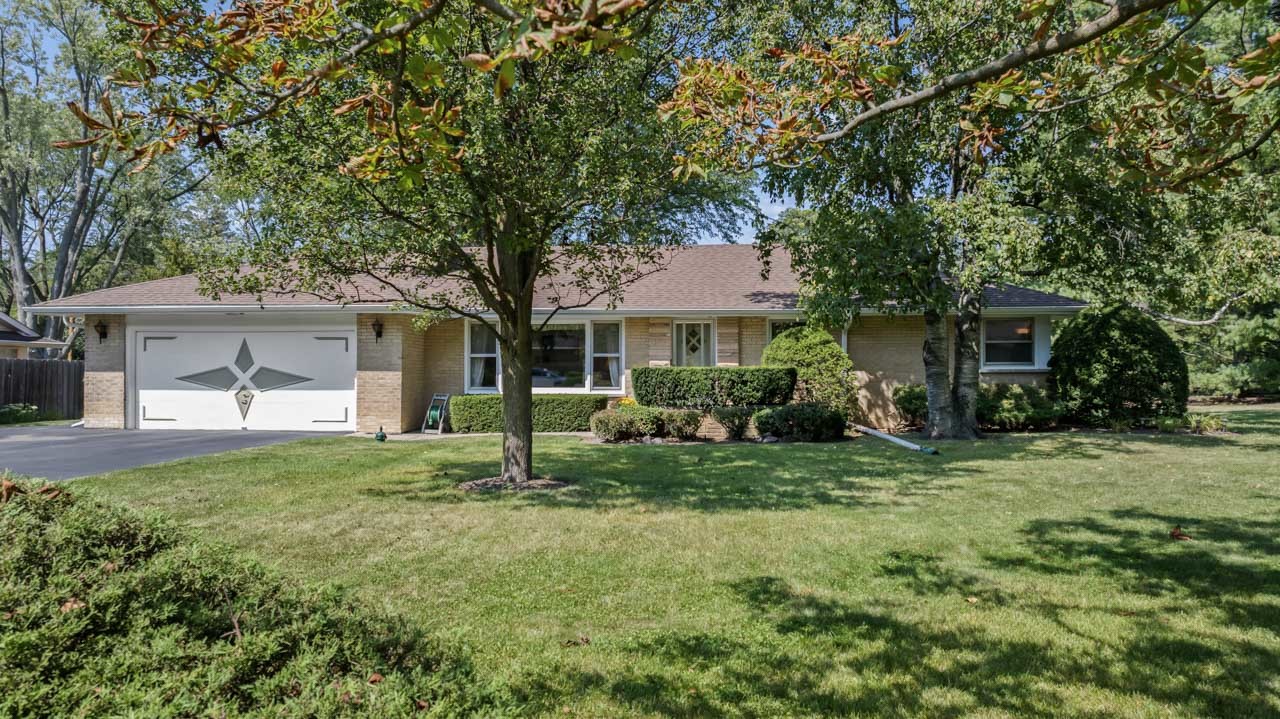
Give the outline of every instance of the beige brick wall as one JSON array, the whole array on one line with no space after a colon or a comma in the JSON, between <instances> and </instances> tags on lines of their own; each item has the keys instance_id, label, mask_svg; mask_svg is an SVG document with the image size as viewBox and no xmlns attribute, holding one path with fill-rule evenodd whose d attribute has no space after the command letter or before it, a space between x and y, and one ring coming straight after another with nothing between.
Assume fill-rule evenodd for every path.
<instances>
[{"instance_id":1,"label":"beige brick wall","mask_svg":"<svg viewBox=\"0 0 1280 719\"><path fill-rule=\"evenodd\" d=\"M672 320L668 318L648 318L648 366L669 366L672 362Z\"/></svg>"},{"instance_id":2,"label":"beige brick wall","mask_svg":"<svg viewBox=\"0 0 1280 719\"><path fill-rule=\"evenodd\" d=\"M465 346L464 341L465 321L461 319L453 319L437 323L428 328L424 336L423 378L425 398L429 404L431 395L438 393L454 395L463 394L465 390L464 361Z\"/></svg>"},{"instance_id":3,"label":"beige brick wall","mask_svg":"<svg viewBox=\"0 0 1280 719\"><path fill-rule=\"evenodd\" d=\"M406 317L403 328L402 351L402 363L403 369L401 395L401 426L406 431L420 430L430 397L426 392L425 357L425 333L415 328L410 317Z\"/></svg>"},{"instance_id":4,"label":"beige brick wall","mask_svg":"<svg viewBox=\"0 0 1280 719\"><path fill-rule=\"evenodd\" d=\"M412 316L395 314L359 314L356 323L357 361L357 431L372 432L381 428L390 434L419 428L429 398L424 370L426 343L425 335L412 327ZM383 323L383 337L377 338L372 325L376 318Z\"/></svg>"},{"instance_id":5,"label":"beige brick wall","mask_svg":"<svg viewBox=\"0 0 1280 719\"><path fill-rule=\"evenodd\" d=\"M756 366L760 364L764 348L767 343L767 319L762 317L743 317L738 319L739 329L739 358L742 366Z\"/></svg>"},{"instance_id":6,"label":"beige brick wall","mask_svg":"<svg viewBox=\"0 0 1280 719\"><path fill-rule=\"evenodd\" d=\"M719 317L715 323L716 331L716 365L721 366L738 366L740 362L739 339L739 317Z\"/></svg>"},{"instance_id":7,"label":"beige brick wall","mask_svg":"<svg viewBox=\"0 0 1280 719\"><path fill-rule=\"evenodd\" d=\"M123 428L125 424L126 390L125 371L126 324L124 315L90 315L85 317L85 368L84 391L84 419L86 428ZM108 337L100 342L94 326L100 322L105 322L108 327Z\"/></svg>"},{"instance_id":8,"label":"beige brick wall","mask_svg":"<svg viewBox=\"0 0 1280 719\"><path fill-rule=\"evenodd\" d=\"M634 395L631 372L632 368L649 366L650 354L650 320L646 318L627 318L624 322L624 334L625 344L624 351L626 367L625 380L625 390L628 395Z\"/></svg>"},{"instance_id":9,"label":"beige brick wall","mask_svg":"<svg viewBox=\"0 0 1280 719\"><path fill-rule=\"evenodd\" d=\"M887 428L898 424L899 418L892 399L893 389L900 384L924 382L922 350L924 335L924 317L861 317L848 330L848 353L853 361L859 384L859 401L867 422L876 427Z\"/></svg>"},{"instance_id":10,"label":"beige brick wall","mask_svg":"<svg viewBox=\"0 0 1280 719\"><path fill-rule=\"evenodd\" d=\"M892 428L901 422L892 399L893 389L902 383L924 383L923 349L924 335L924 317L864 317L849 328L848 349L859 378L859 400L868 422L874 427ZM1047 371L982 373L981 382L995 384L1029 384L1041 386L1047 381ZM954 369L954 325L948 325L948 364Z\"/></svg>"}]
</instances>

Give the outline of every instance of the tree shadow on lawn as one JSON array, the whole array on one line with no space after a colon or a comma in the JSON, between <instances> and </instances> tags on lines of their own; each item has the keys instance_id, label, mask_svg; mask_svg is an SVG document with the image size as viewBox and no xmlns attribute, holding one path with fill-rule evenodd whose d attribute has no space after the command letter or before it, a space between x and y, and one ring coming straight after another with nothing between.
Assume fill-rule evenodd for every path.
<instances>
[{"instance_id":1,"label":"tree shadow on lawn","mask_svg":"<svg viewBox=\"0 0 1280 719\"><path fill-rule=\"evenodd\" d=\"M1103 577L1128 592L1158 598L1166 597L1218 612L1225 622L1244 629L1259 628L1280 633L1280 518L1209 518L1163 514L1132 507L1074 520L1036 520L1023 529L1029 551L985 556L984 561L998 569L1068 577L1087 575ZM1189 541L1173 541L1168 533L1175 524L1194 538Z\"/></svg>"},{"instance_id":2,"label":"tree shadow on lawn","mask_svg":"<svg viewBox=\"0 0 1280 719\"><path fill-rule=\"evenodd\" d=\"M769 444L594 445L563 438L535 438L535 472L574 483L575 487L565 491L464 494L454 488L460 482L491 476L499 471L498 443L493 441L492 461L476 461L474 450L455 454L452 442L429 443L421 453L386 470L390 478L357 490L363 496L435 503L494 502L526 506L604 509L646 506L655 509L679 508L705 512L756 510L801 510L824 506L865 507L900 505L944 494L974 477L993 473L1015 462L1018 474L1034 473L1036 460L1141 460L1168 451L1239 449L1270 452L1280 449L1280 411L1240 411L1232 413L1231 426L1245 432L1238 435L1197 435L1079 432L1028 434L993 434L979 441L940 441L941 456L925 456L870 438L830 444L785 443Z\"/></svg>"},{"instance_id":3,"label":"tree shadow on lawn","mask_svg":"<svg viewBox=\"0 0 1280 719\"><path fill-rule=\"evenodd\" d=\"M1124 509L1099 519L1031 522L1015 556L983 557L981 569L999 579L957 570L935 555L893 551L882 559L877 573L923 603L890 591L868 603L849 602L819 591L797 589L779 576L752 576L727 585L760 625L724 632L664 632L620 641L620 650L653 668L619 672L556 667L553 676L533 673L517 684L517 694L547 713L586 695L601 696L628 711L668 716L875 715L938 717L965 715L982 708L1021 717L1110 716L1124 711L1189 716L1280 717L1280 645L1275 634L1280 627L1280 520L1193 519ZM1166 535L1173 522L1194 527L1204 539L1176 543ZM1047 599L1072 594L1075 585L1089 589L1077 599Z\"/></svg>"},{"instance_id":4,"label":"tree shadow on lawn","mask_svg":"<svg viewBox=\"0 0 1280 719\"><path fill-rule=\"evenodd\" d=\"M494 475L499 462L453 461L446 452L431 457L425 476L390 480L357 490L364 496L438 503L487 502L553 508L608 509L644 506L653 509L686 509L703 512L758 510L801 510L824 506L863 507L902 504L924 496L937 496L975 470L961 462L904 453L897 449L854 445L859 443L767 445L750 444L718 444L601 446L560 442L535 449L535 472L570 482L571 488L553 491L464 493L454 488L460 482Z\"/></svg>"},{"instance_id":5,"label":"tree shadow on lawn","mask_svg":"<svg viewBox=\"0 0 1280 719\"><path fill-rule=\"evenodd\" d=\"M493 502L523 506L608 509L644 506L653 509L687 509L703 512L758 510L804 510L823 506L852 507L896 506L943 495L974 477L993 474L1015 462L1017 474L1035 473L1035 461L1133 459L1156 457L1164 450L1263 446L1241 442L1239 437L1084 433L1049 433L1045 434L997 435L971 442L940 442L941 456L925 456L869 438L837 443L633 445L613 446L585 444L559 438L535 446L535 472L573 483L568 491L464 494L454 488L460 482L491 476L500 469L496 442L493 461L456 458L443 441L391 478L357 490L362 496L436 503Z\"/></svg>"}]
</instances>

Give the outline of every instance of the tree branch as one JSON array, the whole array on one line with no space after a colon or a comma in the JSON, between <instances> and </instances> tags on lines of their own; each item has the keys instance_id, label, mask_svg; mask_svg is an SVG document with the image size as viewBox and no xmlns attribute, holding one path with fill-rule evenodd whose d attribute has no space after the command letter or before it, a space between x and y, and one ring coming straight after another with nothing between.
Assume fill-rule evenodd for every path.
<instances>
[{"instance_id":1,"label":"tree branch","mask_svg":"<svg viewBox=\"0 0 1280 719\"><path fill-rule=\"evenodd\" d=\"M1242 292L1231 297L1222 305L1207 319L1195 320L1174 316L1155 310L1145 303L1131 303L1135 308L1155 318L1183 326L1207 326L1215 324L1220 321L1235 303L1247 296L1248 292Z\"/></svg>"},{"instance_id":2,"label":"tree branch","mask_svg":"<svg viewBox=\"0 0 1280 719\"><path fill-rule=\"evenodd\" d=\"M843 138L861 126L884 115L933 101L959 89L996 78L1008 71L1038 60L1066 52L1103 36L1140 14L1172 4L1175 0L1119 0L1103 15L1070 31L1019 48L1001 57L974 68L949 75L931 86L868 108L851 119L839 129L812 137L810 142L825 143Z\"/></svg>"}]
</instances>

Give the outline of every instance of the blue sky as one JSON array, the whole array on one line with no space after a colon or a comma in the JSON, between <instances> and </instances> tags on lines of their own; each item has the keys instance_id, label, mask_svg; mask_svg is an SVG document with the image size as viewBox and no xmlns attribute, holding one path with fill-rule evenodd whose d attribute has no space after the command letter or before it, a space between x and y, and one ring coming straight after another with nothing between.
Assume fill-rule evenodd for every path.
<instances>
[{"instance_id":1,"label":"blue sky","mask_svg":"<svg viewBox=\"0 0 1280 719\"><path fill-rule=\"evenodd\" d=\"M757 206L761 212L771 220L776 218L785 210L795 207L794 202L789 198L777 200L773 199L759 187L755 190ZM755 228L749 224L743 227L737 242L744 243L751 243L755 237Z\"/></svg>"}]
</instances>

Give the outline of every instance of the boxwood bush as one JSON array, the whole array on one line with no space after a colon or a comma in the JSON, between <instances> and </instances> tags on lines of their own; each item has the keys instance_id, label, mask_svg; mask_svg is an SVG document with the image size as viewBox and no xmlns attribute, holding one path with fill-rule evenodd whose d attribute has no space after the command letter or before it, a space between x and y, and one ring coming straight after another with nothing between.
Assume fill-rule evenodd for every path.
<instances>
[{"instance_id":1,"label":"boxwood bush","mask_svg":"<svg viewBox=\"0 0 1280 719\"><path fill-rule=\"evenodd\" d=\"M661 437L668 433L663 410L633 403L620 403L616 409L623 414L630 416L635 424L635 428L642 436Z\"/></svg>"},{"instance_id":2,"label":"boxwood bush","mask_svg":"<svg viewBox=\"0 0 1280 719\"><path fill-rule=\"evenodd\" d=\"M667 434L681 440L686 441L696 439L702 422L702 413L696 410L666 409L662 411L662 419Z\"/></svg>"},{"instance_id":3,"label":"boxwood bush","mask_svg":"<svg viewBox=\"0 0 1280 719\"><path fill-rule=\"evenodd\" d=\"M608 398L604 395L582 394L535 394L532 398L533 432L562 432L589 431L591 415L605 408ZM452 431L462 433L503 432L502 396L497 394L480 394L476 395L458 395L451 398L449 406L449 423Z\"/></svg>"},{"instance_id":4,"label":"boxwood bush","mask_svg":"<svg viewBox=\"0 0 1280 719\"><path fill-rule=\"evenodd\" d=\"M643 436L636 418L632 414L611 408L599 411L592 415L589 422L591 430L596 437L605 442L623 442Z\"/></svg>"},{"instance_id":5,"label":"boxwood bush","mask_svg":"<svg viewBox=\"0 0 1280 719\"><path fill-rule=\"evenodd\" d=\"M1008 430L1029 430L1046 429L1056 426L1062 418L1063 412L1061 405L1052 399L1046 390L1032 385L1000 384L984 384L980 385L976 409L977 419L981 427ZM908 384L895 387L893 397L900 416L908 425L923 425L927 418L926 387L920 384Z\"/></svg>"},{"instance_id":6,"label":"boxwood bush","mask_svg":"<svg viewBox=\"0 0 1280 719\"><path fill-rule=\"evenodd\" d=\"M713 408L710 412L711 416L724 428L728 439L735 440L743 440L749 428L754 410L750 407L741 407L731 406Z\"/></svg>"},{"instance_id":7,"label":"boxwood bush","mask_svg":"<svg viewBox=\"0 0 1280 719\"><path fill-rule=\"evenodd\" d=\"M655 407L709 410L715 407L777 405L790 401L796 387L796 370L791 367L641 367L632 370L632 380L636 399L641 404Z\"/></svg>"},{"instance_id":8,"label":"boxwood bush","mask_svg":"<svg viewBox=\"0 0 1280 719\"><path fill-rule=\"evenodd\" d=\"M801 402L819 403L850 415L858 409L857 382L853 362L837 340L828 332L817 327L807 325L786 330L778 335L764 348L761 365L775 367L794 367L797 371L795 399Z\"/></svg>"},{"instance_id":9,"label":"boxwood bush","mask_svg":"<svg viewBox=\"0 0 1280 719\"><path fill-rule=\"evenodd\" d=\"M1115 420L1138 422L1185 415L1189 391L1188 368L1182 352L1157 322L1136 309L1123 307L1086 310L1069 323L1055 339L1050 364L1050 387L1070 418L1093 425L1106 425Z\"/></svg>"},{"instance_id":10,"label":"boxwood bush","mask_svg":"<svg viewBox=\"0 0 1280 719\"><path fill-rule=\"evenodd\" d=\"M669 436L686 441L696 439L702 422L703 413L697 410L659 409L636 404L632 402L619 402L617 407L595 413L590 420L591 431L601 440L607 442L618 442L645 437L664 437Z\"/></svg>"},{"instance_id":11,"label":"boxwood bush","mask_svg":"<svg viewBox=\"0 0 1280 719\"><path fill-rule=\"evenodd\" d=\"M822 404L812 403L797 403L776 407L764 408L756 411L753 417L757 431L761 436L770 435L783 439L790 439L802 441L828 441L843 438L846 426L846 418L841 412Z\"/></svg>"},{"instance_id":12,"label":"boxwood bush","mask_svg":"<svg viewBox=\"0 0 1280 719\"><path fill-rule=\"evenodd\" d=\"M509 701L481 682L469 662L401 620L375 613L334 589L309 586L284 579L256 563L237 558L227 547L198 542L167 522L47 485L3 482L0 493L0 716L33 718L85 716L390 717L500 715Z\"/></svg>"}]
</instances>

